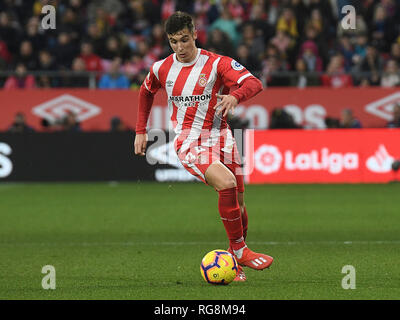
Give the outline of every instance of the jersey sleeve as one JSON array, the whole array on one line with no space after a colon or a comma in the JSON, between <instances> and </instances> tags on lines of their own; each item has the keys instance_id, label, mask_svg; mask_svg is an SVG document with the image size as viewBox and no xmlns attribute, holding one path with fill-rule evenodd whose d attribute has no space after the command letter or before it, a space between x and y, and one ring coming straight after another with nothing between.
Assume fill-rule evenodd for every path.
<instances>
[{"instance_id":1,"label":"jersey sleeve","mask_svg":"<svg viewBox=\"0 0 400 320\"><path fill-rule=\"evenodd\" d=\"M161 84L156 74L154 73L153 66L152 66L143 83L142 86L146 89L153 94L155 94L161 86Z\"/></svg>"},{"instance_id":2,"label":"jersey sleeve","mask_svg":"<svg viewBox=\"0 0 400 320\"><path fill-rule=\"evenodd\" d=\"M218 64L218 75L222 78L223 82L226 87L231 87L235 85L240 85L244 79L250 77L254 77L245 67L233 59L224 55L220 60Z\"/></svg>"},{"instance_id":3,"label":"jersey sleeve","mask_svg":"<svg viewBox=\"0 0 400 320\"><path fill-rule=\"evenodd\" d=\"M160 82L153 70L153 65L150 70L142 84L140 88L139 95L139 99L137 116L136 131L137 134L142 134L146 133L146 128L150 113L154 97L154 96L157 91L161 86Z\"/></svg>"},{"instance_id":4,"label":"jersey sleeve","mask_svg":"<svg viewBox=\"0 0 400 320\"><path fill-rule=\"evenodd\" d=\"M218 65L218 70L219 74L223 81L224 86L228 88L235 86L240 87L234 91L229 94L232 95L236 98L238 102L242 102L247 100L262 91L263 87L261 81L250 73L246 68L233 59L225 56L221 58L221 59Z\"/></svg>"}]
</instances>

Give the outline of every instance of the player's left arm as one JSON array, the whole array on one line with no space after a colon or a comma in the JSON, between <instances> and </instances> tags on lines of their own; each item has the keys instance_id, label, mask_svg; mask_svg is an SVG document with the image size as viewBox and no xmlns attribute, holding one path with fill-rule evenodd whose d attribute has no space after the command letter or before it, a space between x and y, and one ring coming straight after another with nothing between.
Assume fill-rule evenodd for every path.
<instances>
[{"instance_id":1,"label":"player's left arm","mask_svg":"<svg viewBox=\"0 0 400 320\"><path fill-rule=\"evenodd\" d=\"M228 57L222 57L218 65L218 72L222 79L225 86L230 87L236 85L240 88L226 95L216 94L217 98L222 99L214 106L214 110L218 108L217 115L223 113L224 118L230 110L234 115L234 108L241 102L249 99L259 93L263 88L261 81L254 76L243 66L234 60Z\"/></svg>"}]
</instances>

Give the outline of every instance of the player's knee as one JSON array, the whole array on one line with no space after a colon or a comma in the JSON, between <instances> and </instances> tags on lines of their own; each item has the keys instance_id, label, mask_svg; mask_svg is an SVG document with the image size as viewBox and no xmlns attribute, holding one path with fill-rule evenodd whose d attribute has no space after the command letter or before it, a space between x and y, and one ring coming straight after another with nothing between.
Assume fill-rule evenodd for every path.
<instances>
[{"instance_id":1,"label":"player's knee","mask_svg":"<svg viewBox=\"0 0 400 320\"><path fill-rule=\"evenodd\" d=\"M217 189L220 190L229 189L237 187L237 183L235 178L234 177L232 178L224 179L220 184Z\"/></svg>"}]
</instances>

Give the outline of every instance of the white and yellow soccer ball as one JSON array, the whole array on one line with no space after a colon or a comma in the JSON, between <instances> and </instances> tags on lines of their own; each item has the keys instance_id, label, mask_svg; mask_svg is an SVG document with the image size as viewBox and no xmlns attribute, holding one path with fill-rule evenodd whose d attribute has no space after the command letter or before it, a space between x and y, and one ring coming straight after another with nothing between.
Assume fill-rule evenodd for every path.
<instances>
[{"instance_id":1,"label":"white and yellow soccer ball","mask_svg":"<svg viewBox=\"0 0 400 320\"><path fill-rule=\"evenodd\" d=\"M221 284L226 285L233 281L238 271L238 266L237 262L235 258L232 254L225 250L221 250L217 249L210 252L205 255L201 262L200 267L200 271L205 281L211 284Z\"/></svg>"}]
</instances>

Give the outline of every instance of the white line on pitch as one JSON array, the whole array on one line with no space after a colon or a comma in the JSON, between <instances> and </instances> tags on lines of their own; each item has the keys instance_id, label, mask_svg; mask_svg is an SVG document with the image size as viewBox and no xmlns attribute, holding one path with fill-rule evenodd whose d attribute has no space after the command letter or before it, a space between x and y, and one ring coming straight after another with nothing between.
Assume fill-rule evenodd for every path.
<instances>
[{"instance_id":1,"label":"white line on pitch","mask_svg":"<svg viewBox=\"0 0 400 320\"><path fill-rule=\"evenodd\" d=\"M144 245L157 246L179 246L194 245L192 246L201 245L226 245L228 242L217 242L219 241L211 242L160 242L133 241L129 242L0 242L0 246L44 246L42 247L51 246L102 246L140 246ZM263 242L255 241L249 241L248 244L255 245L285 246L308 245L365 245L388 244L400 244L400 240L379 240L371 241L355 240L353 241L267 241Z\"/></svg>"}]
</instances>

